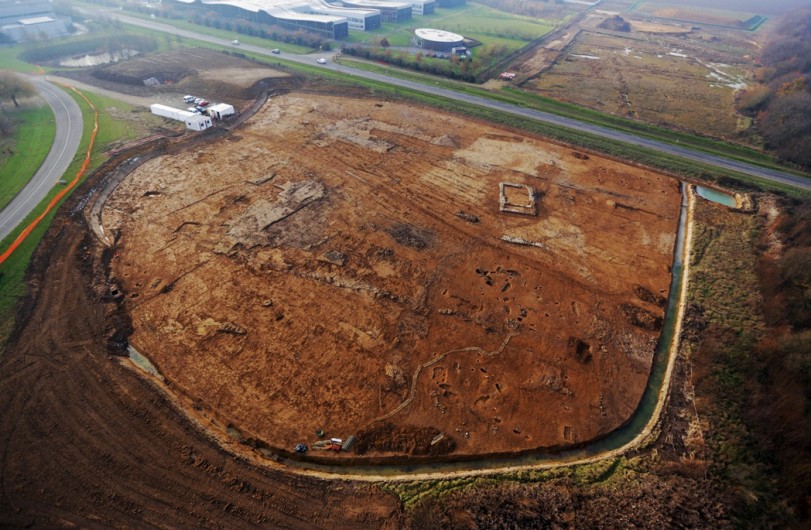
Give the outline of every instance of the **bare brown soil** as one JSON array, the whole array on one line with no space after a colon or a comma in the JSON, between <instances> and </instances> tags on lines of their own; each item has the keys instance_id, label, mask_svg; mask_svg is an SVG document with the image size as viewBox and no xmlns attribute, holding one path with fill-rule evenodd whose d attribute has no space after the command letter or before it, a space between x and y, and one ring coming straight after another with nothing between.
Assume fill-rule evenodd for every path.
<instances>
[{"instance_id":1,"label":"bare brown soil","mask_svg":"<svg viewBox=\"0 0 811 530\"><path fill-rule=\"evenodd\" d=\"M106 269L86 228L77 218L66 215L83 200L80 192L67 204L40 247L29 275L32 295L19 310L24 324L10 341L0 363L0 527L163 528L378 528L396 524L399 511L397 500L372 486L324 482L255 468L219 449L142 379L107 355L106 338L124 318L113 301L88 289Z\"/></svg>"},{"instance_id":2,"label":"bare brown soil","mask_svg":"<svg viewBox=\"0 0 811 530\"><path fill-rule=\"evenodd\" d=\"M631 416L646 384L663 309L658 301L668 287L679 201L677 183L673 179L495 127L394 102L296 93L274 98L241 130L207 147L149 161L124 182L108 203L102 223L119 238L112 270L114 288L124 291L134 330L130 342L154 362L174 390L242 434L288 450L297 442L314 442L320 428L329 436L360 435L356 450L368 455L485 454L582 443L612 431Z\"/></svg>"}]
</instances>

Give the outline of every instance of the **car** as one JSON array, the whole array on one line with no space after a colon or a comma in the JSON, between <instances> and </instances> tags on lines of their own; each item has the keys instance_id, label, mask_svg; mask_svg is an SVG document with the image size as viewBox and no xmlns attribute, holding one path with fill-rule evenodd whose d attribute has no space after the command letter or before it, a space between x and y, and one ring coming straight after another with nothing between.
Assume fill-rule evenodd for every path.
<instances>
[{"instance_id":1,"label":"car","mask_svg":"<svg viewBox=\"0 0 811 530\"><path fill-rule=\"evenodd\" d=\"M239 45L239 40L238 40L234 39L236 40L232 40L232 45Z\"/></svg>"},{"instance_id":2,"label":"car","mask_svg":"<svg viewBox=\"0 0 811 530\"><path fill-rule=\"evenodd\" d=\"M280 54L280 49L276 48L277 49L272 49L271 52L273 54Z\"/></svg>"},{"instance_id":3,"label":"car","mask_svg":"<svg viewBox=\"0 0 811 530\"><path fill-rule=\"evenodd\" d=\"M315 61L319 64L323 64L322 65L327 63L327 60L324 58L320 58Z\"/></svg>"},{"instance_id":4,"label":"car","mask_svg":"<svg viewBox=\"0 0 811 530\"><path fill-rule=\"evenodd\" d=\"M185 103L192 103L194 102L196 98L194 96L190 95L185 95L183 98Z\"/></svg>"},{"instance_id":5,"label":"car","mask_svg":"<svg viewBox=\"0 0 811 530\"><path fill-rule=\"evenodd\" d=\"M186 109L188 110L187 111L197 114L199 114L201 113L199 109L195 107L190 107Z\"/></svg>"}]
</instances>

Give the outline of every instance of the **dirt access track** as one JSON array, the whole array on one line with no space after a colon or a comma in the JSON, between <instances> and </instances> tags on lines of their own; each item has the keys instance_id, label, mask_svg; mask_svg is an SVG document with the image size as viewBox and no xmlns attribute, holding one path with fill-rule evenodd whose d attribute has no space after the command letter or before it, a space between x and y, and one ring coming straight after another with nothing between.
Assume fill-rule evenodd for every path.
<instances>
[{"instance_id":1,"label":"dirt access track","mask_svg":"<svg viewBox=\"0 0 811 530\"><path fill-rule=\"evenodd\" d=\"M635 411L648 377L668 288L680 199L678 182L669 177L458 116L382 100L294 92L272 99L243 127L209 145L147 161L120 185L103 210L103 227L117 238L110 274L111 293L121 297L133 324L129 343L155 363L169 389L237 438L249 438L261 447L291 449L297 442L316 443L317 434L358 440L349 453L318 452L336 459L415 457L452 458L567 446L597 439L623 424Z\"/></svg>"}]
</instances>

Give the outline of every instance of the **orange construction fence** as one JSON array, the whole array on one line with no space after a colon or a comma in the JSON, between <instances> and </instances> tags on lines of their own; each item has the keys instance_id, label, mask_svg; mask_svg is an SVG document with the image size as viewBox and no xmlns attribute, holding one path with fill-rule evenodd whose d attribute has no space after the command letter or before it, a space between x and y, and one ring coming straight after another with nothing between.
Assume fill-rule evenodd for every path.
<instances>
[{"instance_id":1,"label":"orange construction fence","mask_svg":"<svg viewBox=\"0 0 811 530\"><path fill-rule=\"evenodd\" d=\"M82 93L72 86L63 85L75 92L85 100L94 113L94 126L85 158L83 163L73 180L64 188L50 201L45 210L26 227L8 248L0 256L0 264L2 264L19 246L30 234L44 217L48 215L51 211L67 193L71 191L80 180L89 165L92 151L95 141L98 128L98 114L97 110L90 100Z\"/></svg>"}]
</instances>

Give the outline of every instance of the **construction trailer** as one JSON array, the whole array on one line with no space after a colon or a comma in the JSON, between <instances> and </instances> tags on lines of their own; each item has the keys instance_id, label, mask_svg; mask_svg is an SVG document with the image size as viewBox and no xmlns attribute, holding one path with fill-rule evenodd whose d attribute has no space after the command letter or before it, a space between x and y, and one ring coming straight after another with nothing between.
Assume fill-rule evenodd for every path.
<instances>
[{"instance_id":1,"label":"construction trailer","mask_svg":"<svg viewBox=\"0 0 811 530\"><path fill-rule=\"evenodd\" d=\"M159 104L152 104L150 107L152 113L166 118L184 122L186 128L197 131L201 131L210 128L213 124L211 118L208 116Z\"/></svg>"},{"instance_id":2,"label":"construction trailer","mask_svg":"<svg viewBox=\"0 0 811 530\"><path fill-rule=\"evenodd\" d=\"M193 114L184 120L187 129L198 131L202 131L211 127L212 127L212 119L208 116L203 115L199 114Z\"/></svg>"},{"instance_id":3,"label":"construction trailer","mask_svg":"<svg viewBox=\"0 0 811 530\"><path fill-rule=\"evenodd\" d=\"M214 105L209 106L207 110L209 116L215 119L220 120L228 116L235 114L235 110L233 106L228 104L223 103L219 103Z\"/></svg>"},{"instance_id":4,"label":"construction trailer","mask_svg":"<svg viewBox=\"0 0 811 530\"><path fill-rule=\"evenodd\" d=\"M179 121L183 121L187 118L194 115L194 113L184 110L175 108L160 104L152 104L150 107L152 113L156 115Z\"/></svg>"}]
</instances>

